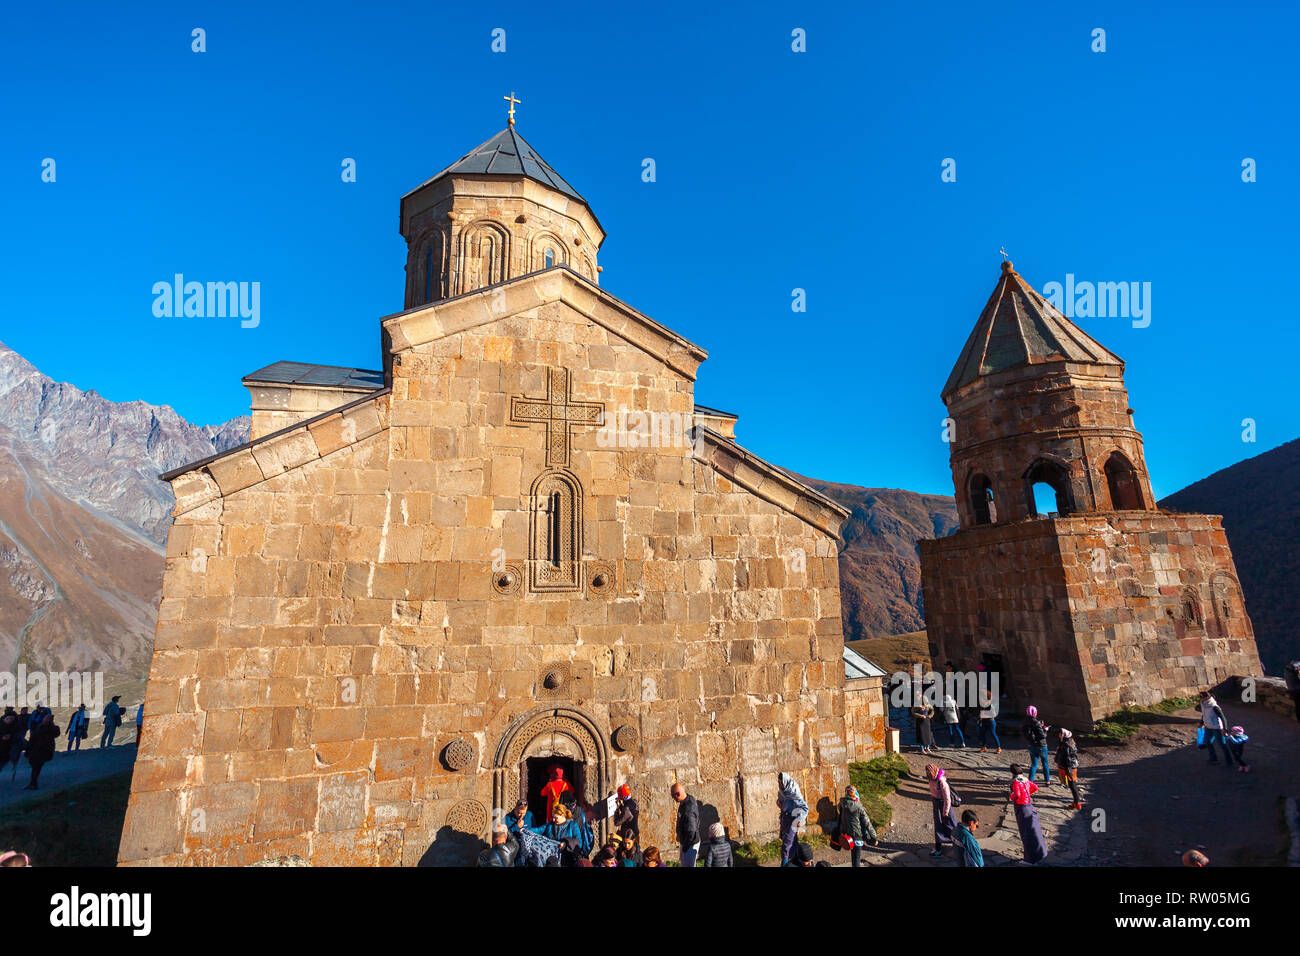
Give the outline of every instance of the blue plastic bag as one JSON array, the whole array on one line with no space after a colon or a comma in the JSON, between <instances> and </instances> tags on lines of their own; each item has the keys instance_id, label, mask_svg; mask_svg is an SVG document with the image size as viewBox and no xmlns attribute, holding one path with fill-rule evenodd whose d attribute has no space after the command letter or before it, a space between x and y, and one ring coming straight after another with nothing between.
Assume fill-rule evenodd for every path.
<instances>
[{"instance_id":1,"label":"blue plastic bag","mask_svg":"<svg viewBox=\"0 0 1300 956\"><path fill-rule=\"evenodd\" d=\"M1196 741L1197 741L1197 749L1206 749L1206 730L1204 726L1198 728Z\"/></svg>"}]
</instances>

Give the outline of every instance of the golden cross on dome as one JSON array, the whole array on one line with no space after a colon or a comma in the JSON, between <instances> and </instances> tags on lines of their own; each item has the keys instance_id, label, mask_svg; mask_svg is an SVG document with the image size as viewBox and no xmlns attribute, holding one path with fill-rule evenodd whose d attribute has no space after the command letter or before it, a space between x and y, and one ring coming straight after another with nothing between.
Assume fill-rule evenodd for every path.
<instances>
[{"instance_id":1,"label":"golden cross on dome","mask_svg":"<svg viewBox=\"0 0 1300 956\"><path fill-rule=\"evenodd\" d=\"M510 102L510 107L508 113L508 125L513 127L514 123L515 105L521 103L522 101L516 98L513 91L511 91L510 95L502 98Z\"/></svg>"}]
</instances>

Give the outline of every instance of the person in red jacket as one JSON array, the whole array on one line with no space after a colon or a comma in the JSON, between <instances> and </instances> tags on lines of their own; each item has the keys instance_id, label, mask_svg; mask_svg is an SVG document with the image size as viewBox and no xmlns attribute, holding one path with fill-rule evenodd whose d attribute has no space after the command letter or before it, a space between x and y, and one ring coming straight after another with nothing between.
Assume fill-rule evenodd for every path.
<instances>
[{"instance_id":1,"label":"person in red jacket","mask_svg":"<svg viewBox=\"0 0 1300 956\"><path fill-rule=\"evenodd\" d=\"M564 794L573 792L573 787L564 778L563 769L557 765L550 768L549 781L541 790L541 794L546 800L547 815L546 820L547 824L555 821L555 810Z\"/></svg>"}]
</instances>

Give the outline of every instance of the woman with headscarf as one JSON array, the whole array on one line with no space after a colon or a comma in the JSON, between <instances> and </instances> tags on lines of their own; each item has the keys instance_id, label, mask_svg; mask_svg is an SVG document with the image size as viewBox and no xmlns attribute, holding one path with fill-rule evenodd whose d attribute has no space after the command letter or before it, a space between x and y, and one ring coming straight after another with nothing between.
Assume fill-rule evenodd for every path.
<instances>
[{"instance_id":1,"label":"woman with headscarf","mask_svg":"<svg viewBox=\"0 0 1300 956\"><path fill-rule=\"evenodd\" d=\"M1013 764L1010 769L1013 775L1010 792L1008 798L1011 802L1022 842L1025 863L1036 864L1046 857L1047 852L1036 810L1032 802L1032 797L1039 789L1025 773L1023 766L1019 764Z\"/></svg>"},{"instance_id":2,"label":"woman with headscarf","mask_svg":"<svg viewBox=\"0 0 1300 956\"><path fill-rule=\"evenodd\" d=\"M1055 759L1058 777L1061 783L1067 785L1070 789L1073 797L1072 808L1077 811L1083 809L1077 782L1079 765L1077 745L1070 731L1064 728L1059 728L1059 742L1055 755Z\"/></svg>"},{"instance_id":3,"label":"woman with headscarf","mask_svg":"<svg viewBox=\"0 0 1300 956\"><path fill-rule=\"evenodd\" d=\"M842 844L847 841L851 854L852 866L856 868L861 866L861 850L864 843L869 843L874 846L879 846L878 836L870 818L862 804L856 787L849 784L839 805L839 832Z\"/></svg>"},{"instance_id":4,"label":"woman with headscarf","mask_svg":"<svg viewBox=\"0 0 1300 956\"><path fill-rule=\"evenodd\" d=\"M926 764L925 771L932 803L933 819L935 838L935 848L930 856L939 857L944 856L943 845L952 843L957 823L953 809L952 791L946 779L945 771L934 764Z\"/></svg>"},{"instance_id":5,"label":"woman with headscarf","mask_svg":"<svg viewBox=\"0 0 1300 956\"><path fill-rule=\"evenodd\" d=\"M1050 727L1039 720L1037 708L1031 705L1026 708L1026 719L1021 729L1031 758L1028 776L1031 780L1035 777L1038 764L1041 759L1045 784L1050 786L1050 772L1048 764L1048 731Z\"/></svg>"},{"instance_id":6,"label":"woman with headscarf","mask_svg":"<svg viewBox=\"0 0 1300 956\"><path fill-rule=\"evenodd\" d=\"M787 773L781 772L778 778L778 804L780 812L780 835L782 846L781 865L785 865L789 860L792 849L796 841L798 830L803 826L809 812L809 808L796 781Z\"/></svg>"}]
</instances>

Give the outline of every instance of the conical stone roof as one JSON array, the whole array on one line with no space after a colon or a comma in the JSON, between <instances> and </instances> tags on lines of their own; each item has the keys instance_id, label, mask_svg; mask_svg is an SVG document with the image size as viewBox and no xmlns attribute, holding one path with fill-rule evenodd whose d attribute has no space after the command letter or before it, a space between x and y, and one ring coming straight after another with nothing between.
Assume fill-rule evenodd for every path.
<instances>
[{"instance_id":1,"label":"conical stone roof","mask_svg":"<svg viewBox=\"0 0 1300 956\"><path fill-rule=\"evenodd\" d=\"M962 351L941 393L944 397L981 377L1021 366L1053 361L1066 361L1123 367L1123 361L1081 330L1019 276L1010 261L1002 262L1002 274Z\"/></svg>"}]
</instances>

